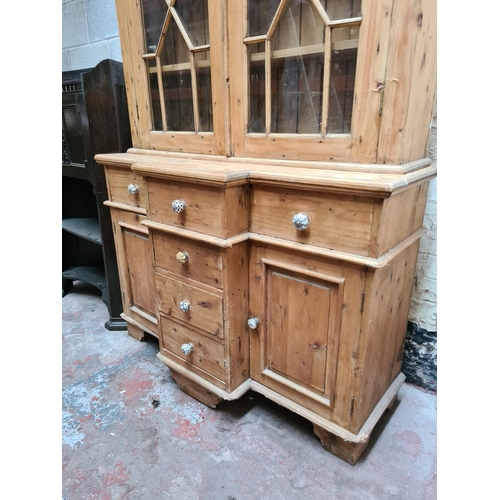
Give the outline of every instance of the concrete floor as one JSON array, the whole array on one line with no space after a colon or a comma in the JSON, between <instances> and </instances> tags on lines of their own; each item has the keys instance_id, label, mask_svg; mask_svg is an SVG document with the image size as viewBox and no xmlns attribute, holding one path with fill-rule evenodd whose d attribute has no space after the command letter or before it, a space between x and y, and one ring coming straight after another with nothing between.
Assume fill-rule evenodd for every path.
<instances>
[{"instance_id":1,"label":"concrete floor","mask_svg":"<svg viewBox=\"0 0 500 500\"><path fill-rule=\"evenodd\" d=\"M437 498L436 447L436 395L404 383L393 412L386 412L373 432L369 445L355 466L349 465L323 449L308 421L252 392L246 393L239 401L221 403L214 411L179 390L166 367L157 357L158 341L152 336L145 342L137 342L125 332L109 332L104 327L108 312L97 290L83 282L75 282L74 288L62 300L62 408L62 497L67 500L158 499L191 500L287 500L300 499L323 500L381 500L386 499L429 500Z\"/></svg>"}]
</instances>

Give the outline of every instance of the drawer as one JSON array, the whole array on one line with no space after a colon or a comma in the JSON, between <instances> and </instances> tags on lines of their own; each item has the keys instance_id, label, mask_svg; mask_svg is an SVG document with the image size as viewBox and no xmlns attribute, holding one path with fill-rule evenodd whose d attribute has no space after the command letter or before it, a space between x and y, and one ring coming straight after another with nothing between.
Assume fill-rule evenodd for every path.
<instances>
[{"instance_id":1,"label":"drawer","mask_svg":"<svg viewBox=\"0 0 500 500\"><path fill-rule=\"evenodd\" d=\"M110 167L108 166L106 170L109 200L113 202L120 203L141 208L146 209L147 205L147 184L144 178L128 169ZM130 190L134 192L129 192L129 185Z\"/></svg>"},{"instance_id":2,"label":"drawer","mask_svg":"<svg viewBox=\"0 0 500 500\"><path fill-rule=\"evenodd\" d=\"M176 362L182 364L187 368L221 387L225 387L224 347L223 345L194 331L187 327L160 315L160 349L162 354ZM192 352L182 351L181 346L188 346L188 350L192 348ZM217 381L206 375L207 374L215 377Z\"/></svg>"},{"instance_id":3,"label":"drawer","mask_svg":"<svg viewBox=\"0 0 500 500\"><path fill-rule=\"evenodd\" d=\"M250 232L292 241L346 252L364 256L368 255L371 237L371 228L374 205L372 199L321 192L304 192L297 190L253 185L250 197L251 212L250 219ZM307 218L307 228L300 230L294 226L293 219L296 214L305 214Z\"/></svg>"},{"instance_id":4,"label":"drawer","mask_svg":"<svg viewBox=\"0 0 500 500\"><path fill-rule=\"evenodd\" d=\"M228 187L222 187L171 181L162 179L148 178L148 194L151 220L178 228L185 229L225 239L248 231L248 188L247 184Z\"/></svg>"},{"instance_id":5,"label":"drawer","mask_svg":"<svg viewBox=\"0 0 500 500\"><path fill-rule=\"evenodd\" d=\"M204 331L209 335L223 339L223 302L221 297L201 289L156 273L156 285L158 306L158 310L171 317L189 324Z\"/></svg>"},{"instance_id":6,"label":"drawer","mask_svg":"<svg viewBox=\"0 0 500 500\"><path fill-rule=\"evenodd\" d=\"M192 279L213 287L221 289L223 281L223 273L222 252L220 248L208 244L159 231L152 231L155 261L155 266L179 275L183 277Z\"/></svg>"}]
</instances>

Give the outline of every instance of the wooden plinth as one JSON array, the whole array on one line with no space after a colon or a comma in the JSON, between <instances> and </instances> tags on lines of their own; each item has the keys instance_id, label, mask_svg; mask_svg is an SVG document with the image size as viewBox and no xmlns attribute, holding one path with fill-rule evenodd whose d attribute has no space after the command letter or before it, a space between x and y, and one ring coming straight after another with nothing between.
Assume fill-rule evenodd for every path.
<instances>
[{"instance_id":1,"label":"wooden plinth","mask_svg":"<svg viewBox=\"0 0 500 500\"><path fill-rule=\"evenodd\" d=\"M171 368L170 369L172 376L180 389L207 406L214 409L223 399L221 396L219 396L179 373Z\"/></svg>"}]
</instances>

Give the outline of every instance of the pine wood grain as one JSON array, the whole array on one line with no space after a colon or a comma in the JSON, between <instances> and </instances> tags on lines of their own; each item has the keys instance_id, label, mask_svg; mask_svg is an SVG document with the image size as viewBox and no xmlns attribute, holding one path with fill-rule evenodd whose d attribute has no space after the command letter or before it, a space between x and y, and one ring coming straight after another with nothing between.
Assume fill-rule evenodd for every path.
<instances>
[{"instance_id":1,"label":"pine wood grain","mask_svg":"<svg viewBox=\"0 0 500 500\"><path fill-rule=\"evenodd\" d=\"M251 232L280 238L305 244L319 246L364 256L368 256L373 208L373 201L366 198L347 197L317 192L309 193L299 190L285 189L263 186L254 186L251 191ZM293 216L298 213L305 213L309 218L309 225L306 230L300 231L295 228L292 223Z\"/></svg>"},{"instance_id":2,"label":"pine wood grain","mask_svg":"<svg viewBox=\"0 0 500 500\"><path fill-rule=\"evenodd\" d=\"M219 387L224 388L226 379L224 357L224 346L184 325L171 320L160 314L161 333L160 340L160 348L163 355L170 358L201 376L205 378ZM181 345L190 343L193 345L193 351L186 355L181 352Z\"/></svg>"},{"instance_id":3,"label":"pine wood grain","mask_svg":"<svg viewBox=\"0 0 500 500\"><path fill-rule=\"evenodd\" d=\"M223 276L223 267L222 254L219 248L202 242L184 238L174 234L169 234L158 231L152 231L152 237L155 260L154 264L157 268L166 270L176 274L181 278L189 278L206 284L219 289L222 289L224 283ZM184 263L179 262L176 258L178 252L186 252L188 255L188 260Z\"/></svg>"},{"instance_id":4,"label":"pine wood grain","mask_svg":"<svg viewBox=\"0 0 500 500\"><path fill-rule=\"evenodd\" d=\"M160 274L156 271L156 285L158 305L158 310L175 319L203 330L210 336L224 338L223 321L223 317L222 313L223 303L222 297L206 291L181 281L177 281L169 277ZM182 311L179 306L180 302L187 300L190 304L190 309L186 312Z\"/></svg>"},{"instance_id":5,"label":"pine wood grain","mask_svg":"<svg viewBox=\"0 0 500 500\"><path fill-rule=\"evenodd\" d=\"M110 201L125 204L134 207L147 208L147 186L143 177L123 168L116 168L109 166L106 171L108 186L108 193ZM136 194L130 194L128 191L128 185L137 185L140 191Z\"/></svg>"},{"instance_id":6,"label":"pine wood grain","mask_svg":"<svg viewBox=\"0 0 500 500\"><path fill-rule=\"evenodd\" d=\"M120 210L112 207L110 211L113 228L123 308L125 314L136 321L138 325L143 325L154 334L158 334L158 323L148 318L157 319L155 289L151 249L148 232L144 233L144 226L140 225L146 216L131 212ZM136 312L134 307L146 313L146 317Z\"/></svg>"}]
</instances>

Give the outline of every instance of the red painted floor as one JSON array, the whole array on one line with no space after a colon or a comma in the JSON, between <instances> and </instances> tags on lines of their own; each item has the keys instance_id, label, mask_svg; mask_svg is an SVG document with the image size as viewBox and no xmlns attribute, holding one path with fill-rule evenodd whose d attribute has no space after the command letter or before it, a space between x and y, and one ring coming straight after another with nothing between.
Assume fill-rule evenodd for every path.
<instances>
[{"instance_id":1,"label":"red painted floor","mask_svg":"<svg viewBox=\"0 0 500 500\"><path fill-rule=\"evenodd\" d=\"M221 403L214 411L179 390L166 367L157 357L158 341L152 336L145 342L137 342L125 332L110 332L103 327L108 314L98 291L84 283L77 282L71 292L62 299L63 322L62 355L62 497L67 500L162 499L185 500L287 500L300 499L323 500L381 500L386 499L431 500L436 498L436 395L404 383L400 391L397 404L392 413L386 412L374 431L367 449L354 467L325 451L306 420L252 392L247 393L237 401Z\"/></svg>"}]
</instances>

